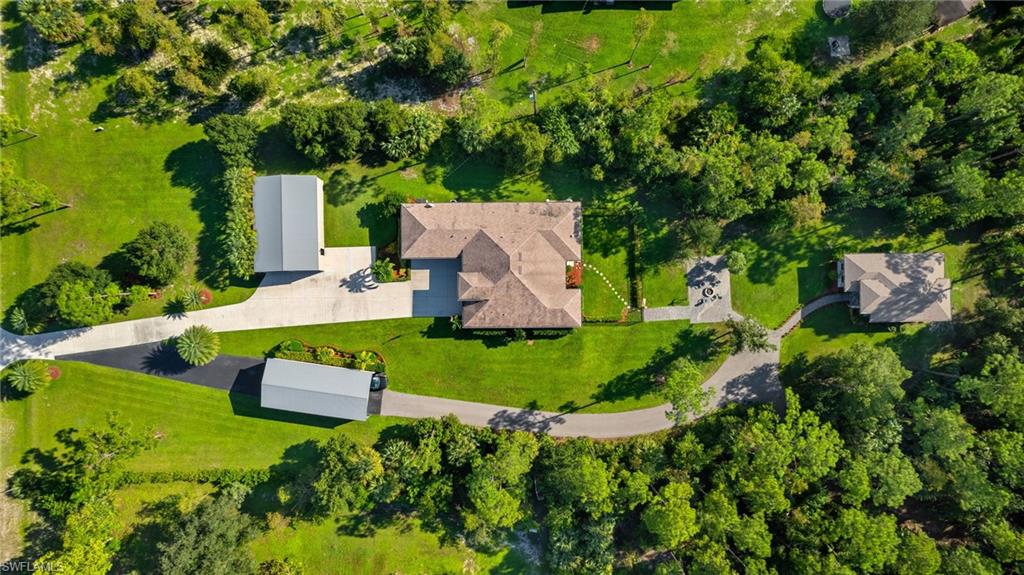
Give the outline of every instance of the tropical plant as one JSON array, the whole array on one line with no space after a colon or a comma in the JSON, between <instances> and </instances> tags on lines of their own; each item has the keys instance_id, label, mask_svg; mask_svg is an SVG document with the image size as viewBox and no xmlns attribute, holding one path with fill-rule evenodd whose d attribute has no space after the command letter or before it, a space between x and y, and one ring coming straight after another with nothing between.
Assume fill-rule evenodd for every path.
<instances>
[{"instance_id":1,"label":"tropical plant","mask_svg":"<svg viewBox=\"0 0 1024 575\"><path fill-rule=\"evenodd\" d=\"M208 327L204 325L196 325L188 328L176 339L175 346L181 358L189 364L195 366L201 366L210 363L217 357L220 347L219 337Z\"/></svg>"},{"instance_id":2,"label":"tropical plant","mask_svg":"<svg viewBox=\"0 0 1024 575\"><path fill-rule=\"evenodd\" d=\"M384 259L379 259L374 261L370 270L375 280L379 283L385 283L393 281L395 269L394 265L390 260Z\"/></svg>"},{"instance_id":3,"label":"tropical plant","mask_svg":"<svg viewBox=\"0 0 1024 575\"><path fill-rule=\"evenodd\" d=\"M379 362L377 356L373 352L366 350L357 353L353 361L354 368L360 370L367 370L371 368L376 367Z\"/></svg>"},{"instance_id":4,"label":"tropical plant","mask_svg":"<svg viewBox=\"0 0 1024 575\"><path fill-rule=\"evenodd\" d=\"M40 389L51 381L51 377L48 366L43 362L36 360L24 360L11 365L7 368L6 375L7 383L14 389L20 392L27 393L32 393Z\"/></svg>"},{"instance_id":5,"label":"tropical plant","mask_svg":"<svg viewBox=\"0 0 1024 575\"><path fill-rule=\"evenodd\" d=\"M184 308L189 311L194 311L202 308L205 304L205 300L203 290L195 286L191 286L182 293L180 297L180 301Z\"/></svg>"},{"instance_id":6,"label":"tropical plant","mask_svg":"<svg viewBox=\"0 0 1024 575\"><path fill-rule=\"evenodd\" d=\"M225 267L222 271L226 274L241 278L247 278L254 273L254 264L257 240L254 224L254 215L252 207L252 198L255 175L251 167L230 167L223 175L222 180L228 211L221 229L219 240L225 251Z\"/></svg>"},{"instance_id":7,"label":"tropical plant","mask_svg":"<svg viewBox=\"0 0 1024 575\"><path fill-rule=\"evenodd\" d=\"M29 319L22 307L15 307L11 309L10 318L10 323L13 329L22 334L30 334L35 331L35 327Z\"/></svg>"},{"instance_id":8,"label":"tropical plant","mask_svg":"<svg viewBox=\"0 0 1024 575\"><path fill-rule=\"evenodd\" d=\"M458 330L462 328L462 319L460 315L452 315L450 318L450 325L453 330Z\"/></svg>"}]
</instances>

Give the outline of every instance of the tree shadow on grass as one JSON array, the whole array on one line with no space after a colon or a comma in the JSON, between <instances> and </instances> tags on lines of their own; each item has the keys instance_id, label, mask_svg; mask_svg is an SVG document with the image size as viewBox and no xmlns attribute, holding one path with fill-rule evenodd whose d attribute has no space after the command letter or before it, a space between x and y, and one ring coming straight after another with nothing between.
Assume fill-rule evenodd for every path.
<instances>
[{"instance_id":1,"label":"tree shadow on grass","mask_svg":"<svg viewBox=\"0 0 1024 575\"><path fill-rule=\"evenodd\" d=\"M172 151L165 160L164 169L171 173L172 185L188 188L193 193L192 206L199 215L202 227L198 240L198 263L196 276L210 286L219 289L226 288L232 279L225 266L226 254L219 236L226 219L227 207L219 188L221 169L219 157L213 145L206 139L185 144Z\"/></svg>"},{"instance_id":2,"label":"tree shadow on grass","mask_svg":"<svg viewBox=\"0 0 1024 575\"><path fill-rule=\"evenodd\" d=\"M370 194L375 196L381 194L381 188L371 177L364 175L357 179L352 178L345 169L339 168L331 173L324 185L324 196L328 204L332 206L342 206L352 202L364 195Z\"/></svg>"},{"instance_id":3,"label":"tree shadow on grass","mask_svg":"<svg viewBox=\"0 0 1024 575\"><path fill-rule=\"evenodd\" d=\"M356 212L362 226L368 230L369 241L372 246L385 246L397 240L398 234L398 214L387 215L385 206L383 202L372 202L364 205Z\"/></svg>"},{"instance_id":4,"label":"tree shadow on grass","mask_svg":"<svg viewBox=\"0 0 1024 575\"><path fill-rule=\"evenodd\" d=\"M807 69L819 75L828 74L834 67L828 50L827 39L833 36L850 36L850 27L848 18L837 21L827 17L821 3L815 3L816 17L807 19L801 27L794 32L789 41L793 58Z\"/></svg>"},{"instance_id":5,"label":"tree shadow on grass","mask_svg":"<svg viewBox=\"0 0 1024 575\"><path fill-rule=\"evenodd\" d=\"M659 348L644 366L624 373L601 385L596 393L591 396L593 401L590 405L603 402L614 402L630 398L638 399L656 391L659 378L665 374L668 368L675 360L685 357L698 364L711 360L722 351L722 344L714 329L689 326L677 333L674 341L667 347ZM612 325L609 329L622 329ZM588 406L579 406L574 409L580 409Z\"/></svg>"},{"instance_id":6,"label":"tree shadow on grass","mask_svg":"<svg viewBox=\"0 0 1024 575\"><path fill-rule=\"evenodd\" d=\"M257 164L265 174L298 174L311 172L317 168L315 164L295 148L287 131L280 123L275 123L263 130L258 135L256 153Z\"/></svg>"},{"instance_id":7,"label":"tree shadow on grass","mask_svg":"<svg viewBox=\"0 0 1024 575\"><path fill-rule=\"evenodd\" d=\"M182 515L180 508L182 501L182 495L172 495L156 501L145 503L137 515L140 520L122 540L120 547L113 559L113 573L153 573L158 572L159 545L171 542L169 537L170 527L181 521Z\"/></svg>"},{"instance_id":8,"label":"tree shadow on grass","mask_svg":"<svg viewBox=\"0 0 1024 575\"><path fill-rule=\"evenodd\" d=\"M45 65L54 59L59 53L59 48L46 41L20 17L18 8L19 2L7 2L2 9L2 17L5 22L16 22L16 25L4 30L2 37L3 46L9 51L5 61L5 68L10 71L17 72L30 71Z\"/></svg>"},{"instance_id":9,"label":"tree shadow on grass","mask_svg":"<svg viewBox=\"0 0 1024 575\"><path fill-rule=\"evenodd\" d=\"M269 513L281 513L288 516L311 520L309 504L311 493L309 487L315 477L318 449L317 441L308 440L289 446L285 451L280 461L270 467L270 479L255 486L243 505L242 510L251 515L262 517ZM282 500L279 493L283 493L287 496Z\"/></svg>"},{"instance_id":10,"label":"tree shadow on grass","mask_svg":"<svg viewBox=\"0 0 1024 575\"><path fill-rule=\"evenodd\" d=\"M432 323L420 332L421 337L431 339L453 339L469 341L473 340L480 341L486 348L496 348L511 345L526 345L528 340L554 340L572 335L573 329L555 329L523 330L525 338L520 341L515 341L515 330L496 329L486 330L460 329L453 328L449 318L439 317L434 319Z\"/></svg>"},{"instance_id":11,"label":"tree shadow on grass","mask_svg":"<svg viewBox=\"0 0 1024 575\"><path fill-rule=\"evenodd\" d=\"M83 50L75 58L70 69L57 75L54 80L54 92L58 95L64 95L87 87L97 82L101 78L110 76L116 73L124 61L116 57L107 57L98 55L91 50Z\"/></svg>"}]
</instances>

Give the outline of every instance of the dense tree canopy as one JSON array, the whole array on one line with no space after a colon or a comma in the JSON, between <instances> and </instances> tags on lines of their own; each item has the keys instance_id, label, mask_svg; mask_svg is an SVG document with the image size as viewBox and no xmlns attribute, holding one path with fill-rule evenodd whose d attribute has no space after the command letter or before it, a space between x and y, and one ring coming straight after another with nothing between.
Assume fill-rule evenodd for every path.
<instances>
[{"instance_id":1,"label":"dense tree canopy","mask_svg":"<svg viewBox=\"0 0 1024 575\"><path fill-rule=\"evenodd\" d=\"M194 257L194 248L183 230L176 226L165 222L155 222L140 231L136 238L124 246L125 259L130 267L142 280L155 287L163 287L174 281Z\"/></svg>"}]
</instances>

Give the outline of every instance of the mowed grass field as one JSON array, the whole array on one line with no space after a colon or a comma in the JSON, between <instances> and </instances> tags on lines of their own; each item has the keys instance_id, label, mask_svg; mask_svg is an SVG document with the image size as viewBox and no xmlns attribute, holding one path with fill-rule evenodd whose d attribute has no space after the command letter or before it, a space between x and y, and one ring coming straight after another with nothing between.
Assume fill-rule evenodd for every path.
<instances>
[{"instance_id":1,"label":"mowed grass field","mask_svg":"<svg viewBox=\"0 0 1024 575\"><path fill-rule=\"evenodd\" d=\"M778 2L756 0L748 2L729 1L621 2L607 7L591 2L491 2L467 3L456 15L460 33L482 56L486 51L494 21L500 21L509 26L513 34L500 47L499 75L486 83L485 87L491 94L523 113L531 107L528 97L531 86L538 86L541 105L589 71L607 74L609 85L613 90L629 90L640 84L651 86L673 79L706 77L721 67L739 65L745 60L750 41L762 35L771 34L787 37L810 21L816 23L824 20L816 2ZM644 7L652 20L652 28L636 50L632 68L626 65L635 44L633 30L640 7ZM678 83L668 89L672 95L690 96L696 92L697 82Z\"/></svg>"},{"instance_id":2,"label":"mowed grass field","mask_svg":"<svg viewBox=\"0 0 1024 575\"><path fill-rule=\"evenodd\" d=\"M14 2L3 5L5 44L11 47L3 73L4 109L39 136L5 146L2 153L18 175L44 183L71 207L32 218L23 231L4 234L0 241L3 263L0 275L0 303L5 310L25 291L43 280L56 264L75 259L90 265L100 265L144 227L158 220L178 225L197 241L196 261L185 262L186 271L169 294L188 285L204 285L204 266L209 267L218 206L216 178L221 170L218 157L204 139L202 126L182 119L142 125L128 118L100 118L95 113L115 75L111 67L85 59L85 74L76 74L75 61L82 49L74 46L43 64L40 45L25 47L26 26L13 19ZM234 303L251 295L253 283L213 289L213 306ZM167 298L140 303L116 320L158 315L166 303Z\"/></svg>"},{"instance_id":3,"label":"mowed grass field","mask_svg":"<svg viewBox=\"0 0 1024 575\"><path fill-rule=\"evenodd\" d=\"M86 429L105 425L107 413L117 412L137 429L151 428L163 437L157 447L133 460L130 467L142 471L162 471L216 468L262 468L278 463L288 448L311 439L321 440L341 431L362 444L373 444L380 430L401 420L377 417L364 422L348 422L337 426L337 421L311 417L291 417L286 414L260 408L258 398L241 394L234 394L151 376L75 362L54 362L63 372L62 376L44 389L24 399L3 402L0 407L5 430L0 459L5 468L13 464L30 447L47 448L57 445L54 434L64 428Z\"/></svg>"},{"instance_id":4,"label":"mowed grass field","mask_svg":"<svg viewBox=\"0 0 1024 575\"><path fill-rule=\"evenodd\" d=\"M281 412L260 409L256 398L138 374L72 362L55 362L63 371L62 377L30 397L0 403L0 423L3 431L0 471L6 477L29 448L47 449L56 446L55 432L67 428L86 429L104 427L107 414L113 411L137 429L151 429L162 437L155 448L131 461L129 469L148 471L183 471L214 468L267 468L283 462L304 463L312 453L307 444L342 432L363 445L373 444L382 430L407 420L377 417L364 422L350 422L330 427L320 418L289 417ZM421 529L416 522L384 528L366 537L339 533L337 519L318 524L282 521L267 523L267 528L251 545L257 560L287 557L301 561L307 573L332 574L343 564L347 573L371 575L391 572L440 573L459 572L464 564L472 564L486 572L530 572L519 555L506 549L494 554L478 553L461 546L442 543L438 534ZM212 486L185 482L131 486L115 492L114 501L125 543L117 563L151 570L155 567L152 542L129 535L159 502L174 501L183 513L212 491ZM16 525L4 528L4 536L14 536ZM258 524L264 524L263 514L254 511ZM12 522L19 519L10 506Z\"/></svg>"},{"instance_id":5,"label":"mowed grass field","mask_svg":"<svg viewBox=\"0 0 1024 575\"><path fill-rule=\"evenodd\" d=\"M432 320L418 318L222 333L222 353L257 357L287 338L297 338L314 345L332 344L346 350L375 350L384 356L392 390L514 407L555 411L614 412L653 406L665 401L656 392L654 378L672 359L682 356L692 357L710 374L725 357L713 342L718 334L714 326L691 326L686 322L663 322L629 325L585 325L562 337L539 336L531 341L505 342L501 336L485 337L453 333L447 319Z\"/></svg>"},{"instance_id":6,"label":"mowed grass field","mask_svg":"<svg viewBox=\"0 0 1024 575\"><path fill-rule=\"evenodd\" d=\"M941 346L943 325L929 326L925 324L887 325L869 324L846 305L836 304L819 310L807 318L783 339L780 351L782 364L787 364L801 356L808 360L845 349L859 343L873 346L886 346L896 351L906 366L916 369L929 368L929 357Z\"/></svg>"}]
</instances>

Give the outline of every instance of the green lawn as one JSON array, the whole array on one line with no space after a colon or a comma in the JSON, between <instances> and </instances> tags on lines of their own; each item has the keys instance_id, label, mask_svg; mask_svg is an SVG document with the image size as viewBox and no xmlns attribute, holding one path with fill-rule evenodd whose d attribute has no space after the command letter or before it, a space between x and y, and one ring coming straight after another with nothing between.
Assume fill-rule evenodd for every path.
<instances>
[{"instance_id":1,"label":"green lawn","mask_svg":"<svg viewBox=\"0 0 1024 575\"><path fill-rule=\"evenodd\" d=\"M846 305L836 304L819 310L808 317L783 340L780 352L783 365L802 355L809 359L848 348L857 343L890 347L899 354L905 365L912 368L927 368L931 356L940 346L942 325L930 327L925 324L908 324L900 326L869 324Z\"/></svg>"},{"instance_id":2,"label":"green lawn","mask_svg":"<svg viewBox=\"0 0 1024 575\"><path fill-rule=\"evenodd\" d=\"M983 291L979 278L964 273L963 261L971 245L970 240L936 232L924 237L916 237L906 234L902 225L880 210L859 210L839 218L828 219L815 230L787 230L777 233L750 233L746 235L758 245L747 272L732 275L732 299L734 308L742 314L756 318L770 328L779 326L801 305L825 293L834 280L830 275L836 254L857 252L888 251L912 252L921 251L937 251L946 255L946 275L953 280L952 304L955 311L970 307Z\"/></svg>"},{"instance_id":3,"label":"green lawn","mask_svg":"<svg viewBox=\"0 0 1024 575\"><path fill-rule=\"evenodd\" d=\"M818 3L804 1L791 3L726 1L722 2L651 2L619 3L607 8L590 3L574 2L503 3L495 2L466 3L456 16L460 36L471 37L480 48L476 59L481 61L494 21L508 24L514 34L501 47L500 74L485 83L486 90L523 114L531 107L527 97L531 83L540 86L539 103L557 96L562 87L571 85L586 72L604 72L613 90L628 90L640 84L654 85L672 78L705 77L723 65L737 66L743 62L751 40L766 34L789 35L809 21L820 25L815 36L822 41L830 26L816 8ZM633 25L641 5L646 7L653 20L652 30L636 51L633 69L626 65L633 47ZM693 95L697 82L692 81L671 86L672 95ZM523 67L521 60L527 52L532 36L537 48Z\"/></svg>"},{"instance_id":4,"label":"green lawn","mask_svg":"<svg viewBox=\"0 0 1024 575\"><path fill-rule=\"evenodd\" d=\"M252 543L253 551L258 560L284 556L301 563L306 574L336 574L343 565L343 573L355 575L375 575L389 573L441 574L464 573L526 574L534 571L521 554L506 548L492 554L477 552L456 544L443 545L438 534L420 529L418 520L411 520L396 526L383 527L366 537L340 533L339 525L333 520L317 524L300 521L287 526L282 525L267 531Z\"/></svg>"},{"instance_id":5,"label":"green lawn","mask_svg":"<svg viewBox=\"0 0 1024 575\"><path fill-rule=\"evenodd\" d=\"M295 337L313 344L333 344L348 350L372 349L384 354L393 390L518 407L531 407L546 410L580 408L588 412L613 412L651 406L664 401L653 392L652 378L671 358L686 355L702 362L709 374L723 358L713 350L714 327L694 327L685 322L664 322L630 325L586 325L562 337L504 344L500 336L486 338L462 334L454 337L447 320L403 319L226 333L221 334L222 353L259 356L284 339Z\"/></svg>"},{"instance_id":6,"label":"green lawn","mask_svg":"<svg viewBox=\"0 0 1024 575\"><path fill-rule=\"evenodd\" d=\"M622 310L630 304L629 280L629 271L627 263L627 254L624 248L605 256L599 253L588 252L585 239L584 260L585 264L583 276L583 310L584 318L589 320L604 319L620 319Z\"/></svg>"},{"instance_id":7,"label":"green lawn","mask_svg":"<svg viewBox=\"0 0 1024 575\"><path fill-rule=\"evenodd\" d=\"M687 305L688 301L687 291L686 268L684 261L675 260L646 269L642 275L643 291L643 296L648 307Z\"/></svg>"},{"instance_id":8,"label":"green lawn","mask_svg":"<svg viewBox=\"0 0 1024 575\"><path fill-rule=\"evenodd\" d=\"M377 417L364 422L349 422L338 425L315 417L294 416L260 408L258 398L225 392L151 376L74 362L57 362L64 374L43 390L25 399L0 403L0 410L5 432L0 461L5 468L11 465L30 447L48 448L56 445L54 434L61 429L72 427L80 429L104 425L107 412L116 411L139 428L151 426L164 437L155 449L142 455L131 463L133 469L152 471L214 468L265 467L278 463L289 447L311 439L320 440L340 431L365 444L373 443L381 429L403 420Z\"/></svg>"},{"instance_id":9,"label":"green lawn","mask_svg":"<svg viewBox=\"0 0 1024 575\"><path fill-rule=\"evenodd\" d=\"M107 119L96 116L97 107L105 98L105 88L115 78L109 64L86 65L90 75L85 79L69 75L81 48L71 48L48 65L27 70L25 50L13 49L4 71L4 110L18 118L40 136L4 147L2 155L13 163L16 174L43 182L71 207L30 219L21 231L4 234L0 241L4 264L0 280L0 307L7 309L24 291L43 280L53 267L64 260L78 259L90 265L111 265L110 256L148 224L160 219L180 226L197 241L197 262L187 262L186 273L178 285L202 284L216 255L214 232L220 210L215 180L220 170L218 158L203 139L202 127L184 120L144 125L129 119ZM234 303L249 297L254 286L241 284L214 291L214 305ZM167 298L140 303L118 319L158 315L166 303ZM25 27L4 19L5 41L20 49ZM93 131L100 124L103 132Z\"/></svg>"},{"instance_id":10,"label":"green lawn","mask_svg":"<svg viewBox=\"0 0 1024 575\"><path fill-rule=\"evenodd\" d=\"M0 419L5 435L2 447L2 472L8 473L27 449L53 447L55 431L69 427L84 429L104 425L106 414L113 409L138 428L151 426L163 436L157 447L133 460L129 468L140 470L186 470L220 467L266 467L280 463L286 454L308 454L310 450L294 447L310 440L320 440L340 431L367 445L374 442L381 430L404 420L376 417L364 423L352 422L326 428L319 418L288 417L279 412L260 409L256 398L143 375L71 362L56 362L64 372L61 378L29 398L4 402L0 407ZM382 529L367 538L340 534L334 521L317 525L301 522L290 525L271 522L268 530L251 544L257 559L292 557L301 561L309 573L336 573L338 565L346 565L346 573L367 574L390 572L442 573L460 570L462 565L472 563L482 572L529 572L519 555L506 550L490 555L440 543L438 534L420 530L417 523ZM211 486L182 482L133 486L117 491L114 501L125 537L159 501L176 500L180 510L186 511L211 491ZM123 550L129 560L152 566L152 544L129 536Z\"/></svg>"},{"instance_id":11,"label":"green lawn","mask_svg":"<svg viewBox=\"0 0 1024 575\"><path fill-rule=\"evenodd\" d=\"M344 517L317 524L299 520L290 521L276 514L272 520L265 522L261 516L256 516L257 522L266 529L249 544L257 561L286 558L302 564L305 574L337 574L339 565L345 565L345 573L356 575L373 575L398 572L427 574L461 572L465 565L473 565L479 573L530 573L530 568L516 552L505 550L492 554L476 552L462 546L442 544L438 534L422 530L418 521L412 520L397 526L384 527L364 537L340 532L339 523ZM125 539L116 563L120 567L134 567L145 573L155 568L153 531L145 528L155 510L171 504L181 512L187 512L214 489L209 485L184 482L127 486L115 492L114 503L122 528L120 536Z\"/></svg>"}]
</instances>

